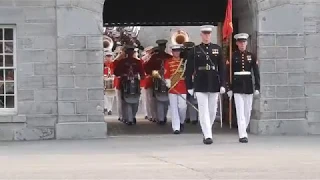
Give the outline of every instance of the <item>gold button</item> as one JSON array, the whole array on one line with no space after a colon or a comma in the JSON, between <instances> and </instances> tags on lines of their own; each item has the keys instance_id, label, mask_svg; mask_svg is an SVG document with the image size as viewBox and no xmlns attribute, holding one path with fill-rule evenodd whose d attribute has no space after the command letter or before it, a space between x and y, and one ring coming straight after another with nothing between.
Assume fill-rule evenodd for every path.
<instances>
[{"instance_id":1,"label":"gold button","mask_svg":"<svg viewBox=\"0 0 320 180\"><path fill-rule=\"evenodd\" d=\"M209 52L205 53L208 54L208 53Z\"/></svg>"},{"instance_id":2,"label":"gold button","mask_svg":"<svg viewBox=\"0 0 320 180\"><path fill-rule=\"evenodd\" d=\"M208 49L208 47L205 48Z\"/></svg>"},{"instance_id":3,"label":"gold button","mask_svg":"<svg viewBox=\"0 0 320 180\"><path fill-rule=\"evenodd\" d=\"M244 66L242 66L242 69L244 69Z\"/></svg>"}]
</instances>

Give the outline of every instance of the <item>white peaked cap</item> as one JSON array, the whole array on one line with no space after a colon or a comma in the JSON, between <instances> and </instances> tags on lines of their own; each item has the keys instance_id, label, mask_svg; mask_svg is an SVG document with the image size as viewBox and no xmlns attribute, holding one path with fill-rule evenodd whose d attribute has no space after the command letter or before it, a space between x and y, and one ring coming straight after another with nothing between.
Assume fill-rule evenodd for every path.
<instances>
[{"instance_id":1,"label":"white peaked cap","mask_svg":"<svg viewBox=\"0 0 320 180\"><path fill-rule=\"evenodd\" d=\"M181 49L182 47L182 45L178 44L174 45L172 45L171 47L172 51L174 49Z\"/></svg>"},{"instance_id":2,"label":"white peaked cap","mask_svg":"<svg viewBox=\"0 0 320 180\"><path fill-rule=\"evenodd\" d=\"M240 33L235 35L234 34L234 38L237 40L247 40L249 36L247 33Z\"/></svg>"},{"instance_id":3,"label":"white peaked cap","mask_svg":"<svg viewBox=\"0 0 320 180\"><path fill-rule=\"evenodd\" d=\"M212 30L212 26L208 25L204 25L200 27L200 31L203 32L203 31L212 32L213 28Z\"/></svg>"}]
</instances>

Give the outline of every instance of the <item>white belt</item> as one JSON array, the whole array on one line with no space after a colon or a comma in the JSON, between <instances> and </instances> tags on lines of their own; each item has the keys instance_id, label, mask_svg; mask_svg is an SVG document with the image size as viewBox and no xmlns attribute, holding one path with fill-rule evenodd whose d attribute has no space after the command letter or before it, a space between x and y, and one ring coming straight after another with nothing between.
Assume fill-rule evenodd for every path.
<instances>
[{"instance_id":1,"label":"white belt","mask_svg":"<svg viewBox=\"0 0 320 180\"><path fill-rule=\"evenodd\" d=\"M251 75L251 72L249 71L243 71L239 72L234 72L234 75Z\"/></svg>"}]
</instances>

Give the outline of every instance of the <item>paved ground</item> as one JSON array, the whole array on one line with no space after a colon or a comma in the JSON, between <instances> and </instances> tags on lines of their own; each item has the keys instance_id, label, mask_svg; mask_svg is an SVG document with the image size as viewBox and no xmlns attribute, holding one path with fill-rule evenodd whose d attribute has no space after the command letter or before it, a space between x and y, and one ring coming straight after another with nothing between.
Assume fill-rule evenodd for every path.
<instances>
[{"instance_id":1,"label":"paved ground","mask_svg":"<svg viewBox=\"0 0 320 180\"><path fill-rule=\"evenodd\" d=\"M201 136L196 134L177 135L114 137L104 140L64 141L5 142L0 142L0 179L25 179L36 180L57 179L100 180L104 179L115 180L133 180L140 179L151 180L178 179L189 180L244 179L263 179L267 180L274 179L320 179L320 136L298 137L283 137L255 136L251 135L249 144L238 144L236 134L216 134L214 145L202 145Z\"/></svg>"}]
</instances>

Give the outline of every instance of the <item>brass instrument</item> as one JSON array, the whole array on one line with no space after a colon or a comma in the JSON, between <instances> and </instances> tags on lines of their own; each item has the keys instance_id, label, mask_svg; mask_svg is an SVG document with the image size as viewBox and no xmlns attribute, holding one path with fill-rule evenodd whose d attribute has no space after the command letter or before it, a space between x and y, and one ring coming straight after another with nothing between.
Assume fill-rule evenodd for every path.
<instances>
[{"instance_id":1,"label":"brass instrument","mask_svg":"<svg viewBox=\"0 0 320 180\"><path fill-rule=\"evenodd\" d=\"M177 30L179 31L176 31L172 34L171 39L171 41L172 45L181 44L183 45L185 42L189 42L190 39L188 34L187 32L182 30Z\"/></svg>"},{"instance_id":2,"label":"brass instrument","mask_svg":"<svg viewBox=\"0 0 320 180\"><path fill-rule=\"evenodd\" d=\"M114 45L114 43L112 39L108 36L104 36L103 39L103 46L105 51L112 51L112 49Z\"/></svg>"}]
</instances>

